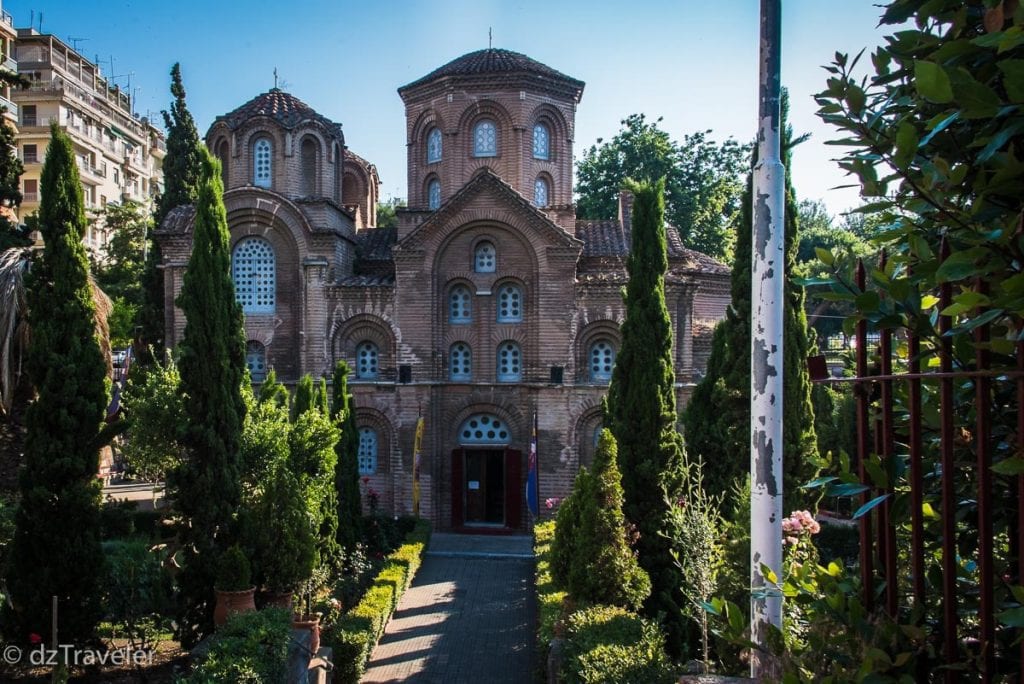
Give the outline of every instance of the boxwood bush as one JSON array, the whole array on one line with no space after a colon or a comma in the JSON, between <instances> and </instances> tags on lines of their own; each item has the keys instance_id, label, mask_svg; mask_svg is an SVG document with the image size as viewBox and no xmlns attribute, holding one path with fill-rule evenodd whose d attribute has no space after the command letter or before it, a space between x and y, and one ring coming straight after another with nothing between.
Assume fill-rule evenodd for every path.
<instances>
[{"instance_id":1,"label":"boxwood bush","mask_svg":"<svg viewBox=\"0 0 1024 684\"><path fill-rule=\"evenodd\" d=\"M233 614L214 636L206 658L195 669L187 681L191 684L204 684L218 682L231 682L237 684L262 684L272 682L284 682L286 678L289 642L291 636L292 618L289 610L282 608L267 608L261 611Z\"/></svg>"},{"instance_id":2,"label":"boxwood bush","mask_svg":"<svg viewBox=\"0 0 1024 684\"><path fill-rule=\"evenodd\" d=\"M367 662L375 645L382 635L391 616L396 609L400 598L411 583L421 563L423 553L429 540L430 528L426 521L418 521L406 538L406 543L387 556L383 567L360 602L341 618L336 625L328 627L322 637L324 643L332 647L334 652L334 682L358 682L364 673Z\"/></svg>"},{"instance_id":3,"label":"boxwood bush","mask_svg":"<svg viewBox=\"0 0 1024 684\"><path fill-rule=\"evenodd\" d=\"M674 680L670 664L664 652L664 638L657 625L623 608L610 606L593 606L573 613L567 618L565 652L559 679L572 683L657 684Z\"/></svg>"}]
</instances>

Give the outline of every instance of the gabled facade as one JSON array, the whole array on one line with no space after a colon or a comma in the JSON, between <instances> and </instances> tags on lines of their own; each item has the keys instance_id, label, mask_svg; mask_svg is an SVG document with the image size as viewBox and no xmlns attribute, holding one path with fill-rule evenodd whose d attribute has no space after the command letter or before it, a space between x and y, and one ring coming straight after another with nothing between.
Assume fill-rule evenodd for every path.
<instances>
[{"instance_id":1,"label":"gabled facade","mask_svg":"<svg viewBox=\"0 0 1024 684\"><path fill-rule=\"evenodd\" d=\"M406 106L409 200L396 228L373 228L378 182L372 165L347 151L339 128L285 92L271 91L215 121L206 142L226 162L226 197L237 295L246 312L250 367L257 380L271 365L283 381L295 382L303 373L328 374L336 359L346 359L356 372L352 385L360 431L360 467L384 508L401 514L411 509L413 439L418 417L425 419L421 474L422 513L442 529L525 529L529 523L522 498L534 414L539 418L540 499L567 495L579 466L590 461L624 314L621 294L630 239L630 197L622 197L619 221L576 221L572 201L572 153L575 110L584 84L517 53L491 49L465 55L398 91ZM684 248L670 230L667 300L675 327L678 389L681 402L707 356L708 328L728 304L728 271L720 263ZM168 301L168 340L180 339L184 321L173 307L190 247L192 210L185 206L173 212L161 228Z\"/></svg>"}]
</instances>

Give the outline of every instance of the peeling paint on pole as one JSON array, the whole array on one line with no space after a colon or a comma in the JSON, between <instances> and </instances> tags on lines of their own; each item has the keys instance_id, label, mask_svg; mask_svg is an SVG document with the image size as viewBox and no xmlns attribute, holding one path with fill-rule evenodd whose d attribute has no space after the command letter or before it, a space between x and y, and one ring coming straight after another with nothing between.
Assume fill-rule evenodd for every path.
<instances>
[{"instance_id":1,"label":"peeling paint on pole","mask_svg":"<svg viewBox=\"0 0 1024 684\"><path fill-rule=\"evenodd\" d=\"M781 125L780 99L781 0L761 0L760 81L758 148L758 162L754 170L752 245L751 398L751 639L758 646L767 647L769 625L782 628L782 597L778 590L767 582L761 572L762 563L781 578L782 552L782 476L784 253L784 169L780 159ZM774 659L755 649L751 661L751 676L756 679L779 678L778 665Z\"/></svg>"}]
</instances>

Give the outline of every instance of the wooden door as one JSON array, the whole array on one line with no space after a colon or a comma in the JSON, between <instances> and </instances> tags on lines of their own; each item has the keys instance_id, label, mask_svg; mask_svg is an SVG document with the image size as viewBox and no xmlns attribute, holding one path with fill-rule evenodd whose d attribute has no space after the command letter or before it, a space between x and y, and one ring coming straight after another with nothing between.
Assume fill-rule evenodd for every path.
<instances>
[{"instance_id":1,"label":"wooden door","mask_svg":"<svg viewBox=\"0 0 1024 684\"><path fill-rule=\"evenodd\" d=\"M455 449L452 453L451 503L452 517L451 524L453 528L460 527L464 524L463 501L465 485L464 468L464 449Z\"/></svg>"},{"instance_id":2,"label":"wooden door","mask_svg":"<svg viewBox=\"0 0 1024 684\"><path fill-rule=\"evenodd\" d=\"M521 528L521 513L522 503L525 497L525 484L521 476L521 470L522 452L518 450L506 449L505 454L505 526L512 529Z\"/></svg>"}]
</instances>

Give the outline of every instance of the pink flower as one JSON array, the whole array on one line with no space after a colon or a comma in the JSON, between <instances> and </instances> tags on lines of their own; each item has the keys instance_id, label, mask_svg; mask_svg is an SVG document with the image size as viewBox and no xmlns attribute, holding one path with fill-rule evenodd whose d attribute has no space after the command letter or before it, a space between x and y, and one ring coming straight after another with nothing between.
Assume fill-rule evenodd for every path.
<instances>
[{"instance_id":1,"label":"pink flower","mask_svg":"<svg viewBox=\"0 0 1024 684\"><path fill-rule=\"evenodd\" d=\"M556 497L552 497L545 500L545 505L547 509L552 509L557 506L558 506L561 500Z\"/></svg>"}]
</instances>

